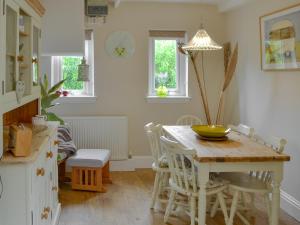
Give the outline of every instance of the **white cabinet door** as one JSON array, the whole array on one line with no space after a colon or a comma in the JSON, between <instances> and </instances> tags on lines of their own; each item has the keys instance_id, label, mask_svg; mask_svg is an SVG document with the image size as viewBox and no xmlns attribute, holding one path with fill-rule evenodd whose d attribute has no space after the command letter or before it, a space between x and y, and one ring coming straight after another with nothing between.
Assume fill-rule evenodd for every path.
<instances>
[{"instance_id":1,"label":"white cabinet door","mask_svg":"<svg viewBox=\"0 0 300 225\"><path fill-rule=\"evenodd\" d=\"M45 151L46 150L42 151L39 157L34 164L32 168L32 201L33 225L46 225L48 220L49 216L45 210L47 206L46 205L46 198L47 194L46 189L46 177L47 175L45 165Z\"/></svg>"}]
</instances>

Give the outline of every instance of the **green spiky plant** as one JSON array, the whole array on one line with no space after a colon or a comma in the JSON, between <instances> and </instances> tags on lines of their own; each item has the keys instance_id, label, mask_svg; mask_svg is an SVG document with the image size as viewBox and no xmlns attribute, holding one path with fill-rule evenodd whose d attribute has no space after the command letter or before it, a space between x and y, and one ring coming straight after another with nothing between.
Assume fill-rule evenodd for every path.
<instances>
[{"instance_id":1,"label":"green spiky plant","mask_svg":"<svg viewBox=\"0 0 300 225\"><path fill-rule=\"evenodd\" d=\"M59 103L54 103L52 102L60 97L60 95L56 93L61 87L65 81L66 80L63 80L54 85L53 87L49 88L48 79L46 74L45 73L43 80L40 81L41 91L41 111L42 115L46 115L48 121L59 121L62 126L64 123L64 121L54 113L47 111L51 108L57 105L59 105Z\"/></svg>"}]
</instances>

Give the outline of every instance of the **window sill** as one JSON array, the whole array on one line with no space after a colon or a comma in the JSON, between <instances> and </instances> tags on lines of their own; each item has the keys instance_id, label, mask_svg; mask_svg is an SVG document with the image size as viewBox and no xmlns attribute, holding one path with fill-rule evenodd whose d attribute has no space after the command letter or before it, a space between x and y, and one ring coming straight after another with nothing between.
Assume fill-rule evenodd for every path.
<instances>
[{"instance_id":1,"label":"window sill","mask_svg":"<svg viewBox=\"0 0 300 225\"><path fill-rule=\"evenodd\" d=\"M191 99L191 97L187 96L169 96L165 97L151 96L147 96L146 98L148 103L186 103L190 101Z\"/></svg>"},{"instance_id":2,"label":"window sill","mask_svg":"<svg viewBox=\"0 0 300 225\"><path fill-rule=\"evenodd\" d=\"M95 96L67 96L65 97L61 97L59 98L54 102L58 103L62 103L60 104L65 103L95 103L97 99L97 97Z\"/></svg>"}]
</instances>

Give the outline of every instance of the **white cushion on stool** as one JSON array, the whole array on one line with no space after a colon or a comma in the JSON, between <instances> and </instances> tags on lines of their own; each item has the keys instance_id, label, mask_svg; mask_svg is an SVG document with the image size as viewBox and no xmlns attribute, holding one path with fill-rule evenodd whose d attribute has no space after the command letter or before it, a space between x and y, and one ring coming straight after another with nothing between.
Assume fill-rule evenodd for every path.
<instances>
[{"instance_id":1,"label":"white cushion on stool","mask_svg":"<svg viewBox=\"0 0 300 225\"><path fill-rule=\"evenodd\" d=\"M74 167L83 167L98 168L102 168L109 160L111 155L111 151L106 149L81 149L77 151L75 155L68 158L67 162L67 166Z\"/></svg>"}]
</instances>

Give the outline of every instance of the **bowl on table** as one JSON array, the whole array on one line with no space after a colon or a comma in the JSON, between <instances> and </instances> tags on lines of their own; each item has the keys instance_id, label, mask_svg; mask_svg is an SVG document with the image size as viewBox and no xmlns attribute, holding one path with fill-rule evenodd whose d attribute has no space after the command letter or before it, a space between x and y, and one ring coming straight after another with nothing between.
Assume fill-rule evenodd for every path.
<instances>
[{"instance_id":1,"label":"bowl on table","mask_svg":"<svg viewBox=\"0 0 300 225\"><path fill-rule=\"evenodd\" d=\"M198 134L199 136L207 138L223 138L229 133L231 129L220 125L192 125L191 128L194 132Z\"/></svg>"}]
</instances>

